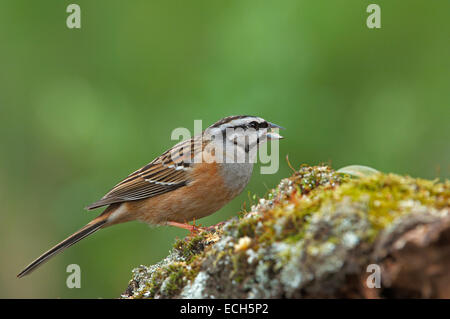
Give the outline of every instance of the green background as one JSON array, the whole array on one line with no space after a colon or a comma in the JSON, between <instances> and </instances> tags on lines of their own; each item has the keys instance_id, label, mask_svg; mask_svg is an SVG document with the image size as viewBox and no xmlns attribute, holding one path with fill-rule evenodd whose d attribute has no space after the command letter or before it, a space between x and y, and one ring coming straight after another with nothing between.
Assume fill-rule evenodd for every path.
<instances>
[{"instance_id":1,"label":"green background","mask_svg":"<svg viewBox=\"0 0 450 319\"><path fill-rule=\"evenodd\" d=\"M450 46L449 1L376 1L381 7L381 29L367 29L366 22L368 1L229 1L114 1L110 0L36 1L0 0L0 200L0 297L116 298L126 289L132 268L141 264L152 264L166 256L176 237L184 236L186 231L165 227L150 227L136 222L119 225L99 232L69 249L29 276L16 280L15 275L35 257L82 226L100 212L83 212L83 207L98 199L122 178L148 162L174 144L169 135L177 127L193 128L194 119L201 119L206 127L226 115L245 114L258 115L285 127L280 145L280 170L275 175L262 175L256 170L248 187L237 199L212 216L199 221L208 226L237 214L244 202L249 205L249 192L262 196L282 178L291 174L284 157L288 154L293 166L326 162L337 168L352 164L366 165L385 171L427 178L448 178L450 174ZM73 30L66 28L66 6L74 2L81 6L82 29ZM82 272L81 289L67 289L65 267L72 263L79 264Z\"/></svg>"}]
</instances>

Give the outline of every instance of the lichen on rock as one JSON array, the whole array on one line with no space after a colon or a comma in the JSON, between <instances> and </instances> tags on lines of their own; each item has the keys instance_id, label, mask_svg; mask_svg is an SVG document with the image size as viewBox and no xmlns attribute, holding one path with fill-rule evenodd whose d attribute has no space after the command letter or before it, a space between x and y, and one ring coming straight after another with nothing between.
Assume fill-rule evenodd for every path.
<instances>
[{"instance_id":1,"label":"lichen on rock","mask_svg":"<svg viewBox=\"0 0 450 319\"><path fill-rule=\"evenodd\" d=\"M141 266L133 270L133 277L126 292L121 296L125 298L265 298L338 297L384 297L387 291L391 293L399 274L390 273L385 264L393 253L399 253L392 245L401 237L419 225L439 225L440 233L431 238L423 248L431 247L437 243L445 247L442 259L436 258L434 262L442 266L450 262L450 254L444 255L450 248L450 182L442 183L392 174L374 173L360 175L356 178L325 166L303 166L290 177L282 180L279 185L249 210L221 224L177 241L167 258L154 266ZM389 280L383 282L383 287L374 292L365 286L366 266L375 262L384 269ZM402 289L400 296L422 296L419 287ZM441 279L450 280L449 270L442 268ZM408 247L408 237L403 239L403 247ZM449 292L441 289L440 294ZM430 268L437 265L423 265Z\"/></svg>"}]
</instances>

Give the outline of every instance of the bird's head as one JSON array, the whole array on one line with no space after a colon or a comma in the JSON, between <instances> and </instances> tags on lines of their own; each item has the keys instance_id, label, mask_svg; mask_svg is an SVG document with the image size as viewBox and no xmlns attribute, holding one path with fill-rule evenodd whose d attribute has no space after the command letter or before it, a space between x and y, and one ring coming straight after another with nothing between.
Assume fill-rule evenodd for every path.
<instances>
[{"instance_id":1,"label":"bird's head","mask_svg":"<svg viewBox=\"0 0 450 319\"><path fill-rule=\"evenodd\" d=\"M274 129L283 129L281 126L271 123L260 117L244 115L240 116L229 116L222 119L212 125L205 130L208 134L222 139L226 142L230 142L235 145L243 147L247 152L255 146L257 146L269 140L276 140L284 138L278 134Z\"/></svg>"}]
</instances>

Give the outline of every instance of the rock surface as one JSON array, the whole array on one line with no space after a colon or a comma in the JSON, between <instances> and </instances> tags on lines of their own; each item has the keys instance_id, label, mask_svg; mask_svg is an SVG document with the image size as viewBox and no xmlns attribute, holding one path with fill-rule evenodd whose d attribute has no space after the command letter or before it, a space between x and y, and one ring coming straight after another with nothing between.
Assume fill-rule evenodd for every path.
<instances>
[{"instance_id":1,"label":"rock surface","mask_svg":"<svg viewBox=\"0 0 450 319\"><path fill-rule=\"evenodd\" d=\"M289 178L283 179L280 184L248 211L221 224L176 241L170 255L156 265L135 267L129 286L121 298L402 298L406 297L425 298L450 298L450 182L441 183L391 174L371 173L353 174L354 168L337 172L326 166L303 166Z\"/></svg>"}]
</instances>

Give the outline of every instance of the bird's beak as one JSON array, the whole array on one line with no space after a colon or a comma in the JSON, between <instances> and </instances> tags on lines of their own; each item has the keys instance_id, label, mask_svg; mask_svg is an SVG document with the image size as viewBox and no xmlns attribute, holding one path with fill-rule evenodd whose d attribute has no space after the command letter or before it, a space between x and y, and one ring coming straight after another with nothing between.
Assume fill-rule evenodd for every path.
<instances>
[{"instance_id":1,"label":"bird's beak","mask_svg":"<svg viewBox=\"0 0 450 319\"><path fill-rule=\"evenodd\" d=\"M275 132L270 132L266 134L267 138L270 140L274 140L283 139L284 137Z\"/></svg>"},{"instance_id":2,"label":"bird's beak","mask_svg":"<svg viewBox=\"0 0 450 319\"><path fill-rule=\"evenodd\" d=\"M269 122L268 121L269 126L271 129L271 131L267 133L267 138L270 140L276 140L283 139L283 136L279 135L278 133L273 131L274 127L276 129L284 129L284 128L276 124Z\"/></svg>"},{"instance_id":3,"label":"bird's beak","mask_svg":"<svg viewBox=\"0 0 450 319\"><path fill-rule=\"evenodd\" d=\"M269 122L268 123L270 128L272 128L285 129L285 128L273 123Z\"/></svg>"}]
</instances>

